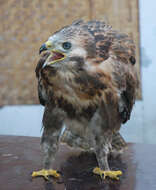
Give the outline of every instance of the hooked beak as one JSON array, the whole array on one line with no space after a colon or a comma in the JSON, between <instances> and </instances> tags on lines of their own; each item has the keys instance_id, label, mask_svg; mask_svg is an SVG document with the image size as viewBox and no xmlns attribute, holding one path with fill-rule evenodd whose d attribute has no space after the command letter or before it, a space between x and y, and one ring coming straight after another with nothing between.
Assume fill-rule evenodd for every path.
<instances>
[{"instance_id":1,"label":"hooked beak","mask_svg":"<svg viewBox=\"0 0 156 190\"><path fill-rule=\"evenodd\" d=\"M46 42L41 46L39 50L39 54L41 54L41 52L45 51L52 48L52 44L51 41L48 41Z\"/></svg>"},{"instance_id":2,"label":"hooked beak","mask_svg":"<svg viewBox=\"0 0 156 190\"><path fill-rule=\"evenodd\" d=\"M46 42L41 46L39 50L39 54L42 54L40 53L47 50L51 50L49 51L51 52L49 56L45 62L42 68L44 68L44 67L55 63L56 62L61 61L66 58L65 54L57 50L55 50L53 45L51 41L48 41Z\"/></svg>"},{"instance_id":3,"label":"hooked beak","mask_svg":"<svg viewBox=\"0 0 156 190\"><path fill-rule=\"evenodd\" d=\"M40 55L41 53L42 52L47 50L47 48L45 44L44 44L40 47L39 52Z\"/></svg>"}]
</instances>

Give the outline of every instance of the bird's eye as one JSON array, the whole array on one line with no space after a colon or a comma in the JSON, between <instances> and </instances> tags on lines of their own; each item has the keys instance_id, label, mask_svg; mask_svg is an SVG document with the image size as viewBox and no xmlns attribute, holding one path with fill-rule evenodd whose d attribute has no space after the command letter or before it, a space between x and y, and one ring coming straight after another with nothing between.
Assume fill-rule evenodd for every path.
<instances>
[{"instance_id":1,"label":"bird's eye","mask_svg":"<svg viewBox=\"0 0 156 190\"><path fill-rule=\"evenodd\" d=\"M71 44L70 42L64 42L62 45L62 47L66 50L70 49L72 45Z\"/></svg>"}]
</instances>

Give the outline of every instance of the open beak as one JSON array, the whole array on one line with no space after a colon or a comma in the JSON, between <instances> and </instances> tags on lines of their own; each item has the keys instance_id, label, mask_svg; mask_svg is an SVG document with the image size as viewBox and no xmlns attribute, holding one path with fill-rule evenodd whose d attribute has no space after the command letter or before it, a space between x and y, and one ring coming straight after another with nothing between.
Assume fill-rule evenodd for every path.
<instances>
[{"instance_id":1,"label":"open beak","mask_svg":"<svg viewBox=\"0 0 156 190\"><path fill-rule=\"evenodd\" d=\"M42 68L44 68L46 66L51 65L59 61L60 61L64 60L66 56L64 54L57 51L55 51L53 50L45 62Z\"/></svg>"},{"instance_id":2,"label":"open beak","mask_svg":"<svg viewBox=\"0 0 156 190\"><path fill-rule=\"evenodd\" d=\"M44 51L48 50L50 53L50 54L43 66L44 67L48 65L54 64L54 63L62 60L65 59L66 55L65 57L65 54L57 50L55 50L53 44L50 42L52 41L48 41L46 42L41 46L39 50L39 54L40 54Z\"/></svg>"}]
</instances>

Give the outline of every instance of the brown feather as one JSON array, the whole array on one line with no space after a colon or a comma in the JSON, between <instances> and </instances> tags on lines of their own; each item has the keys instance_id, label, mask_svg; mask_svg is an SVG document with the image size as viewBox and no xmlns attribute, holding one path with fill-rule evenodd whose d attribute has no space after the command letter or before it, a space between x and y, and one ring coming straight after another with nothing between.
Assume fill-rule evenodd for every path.
<instances>
[{"instance_id":1,"label":"brown feather","mask_svg":"<svg viewBox=\"0 0 156 190\"><path fill-rule=\"evenodd\" d=\"M120 100L130 115L135 99L135 94L137 83L137 78L134 67L135 57L135 47L133 41L126 35L114 30L108 25L103 22L95 21L91 21L86 23L82 22L83 21L74 23L70 26L66 26L61 30L55 33L60 32L76 40L80 40L84 45L84 47L88 53L87 57L83 64L79 64L83 62L77 59L76 61L79 65L78 69L75 67L69 69L69 66L63 70L58 70L51 67L45 67L42 71L42 66L49 54L44 54L39 61L36 70L36 76L40 78L39 83L46 92L47 96L51 102L57 102L62 98L76 109L80 111L86 109L90 106L96 107L103 102L106 104L112 104L116 107L118 107ZM73 57L69 61L68 65L70 65L70 61L72 62ZM77 35L79 35L79 39L76 39ZM89 39L92 39L92 43L90 43ZM77 69L77 72L74 71ZM129 117L125 120L129 119Z\"/></svg>"},{"instance_id":2,"label":"brown feather","mask_svg":"<svg viewBox=\"0 0 156 190\"><path fill-rule=\"evenodd\" d=\"M112 27L103 22L93 21L86 23L82 21L76 21L71 25L63 28L55 33L55 37L59 40L59 44L63 41L70 41L73 45L70 51L64 52L66 58L53 64L48 62L51 53L47 53L41 56L36 68L36 74L38 81L38 91L40 103L45 106L45 110L43 119L44 131L42 138L42 144L45 155L44 162L44 167L49 168L52 160L55 156L59 142L64 142L71 146L82 148L87 151L94 150L98 161L98 164L101 169L110 170L107 157L111 151L116 154L122 151L126 144L118 131L123 123L130 119L130 116L136 96L136 90L138 85L138 81L134 65L136 61L135 58L135 46L132 40L126 35L112 29ZM66 126L62 133L61 129L64 125ZM50 65L44 65L48 63Z\"/></svg>"}]
</instances>

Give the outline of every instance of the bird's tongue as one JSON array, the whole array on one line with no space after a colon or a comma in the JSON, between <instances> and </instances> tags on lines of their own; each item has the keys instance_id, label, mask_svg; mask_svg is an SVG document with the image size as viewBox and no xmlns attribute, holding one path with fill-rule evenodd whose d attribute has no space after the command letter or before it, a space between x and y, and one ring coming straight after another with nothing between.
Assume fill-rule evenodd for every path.
<instances>
[{"instance_id":1,"label":"bird's tongue","mask_svg":"<svg viewBox=\"0 0 156 190\"><path fill-rule=\"evenodd\" d=\"M51 56L49 61L53 61L58 60L64 57L64 55L62 53L56 52L53 51L52 54L52 56Z\"/></svg>"}]
</instances>

